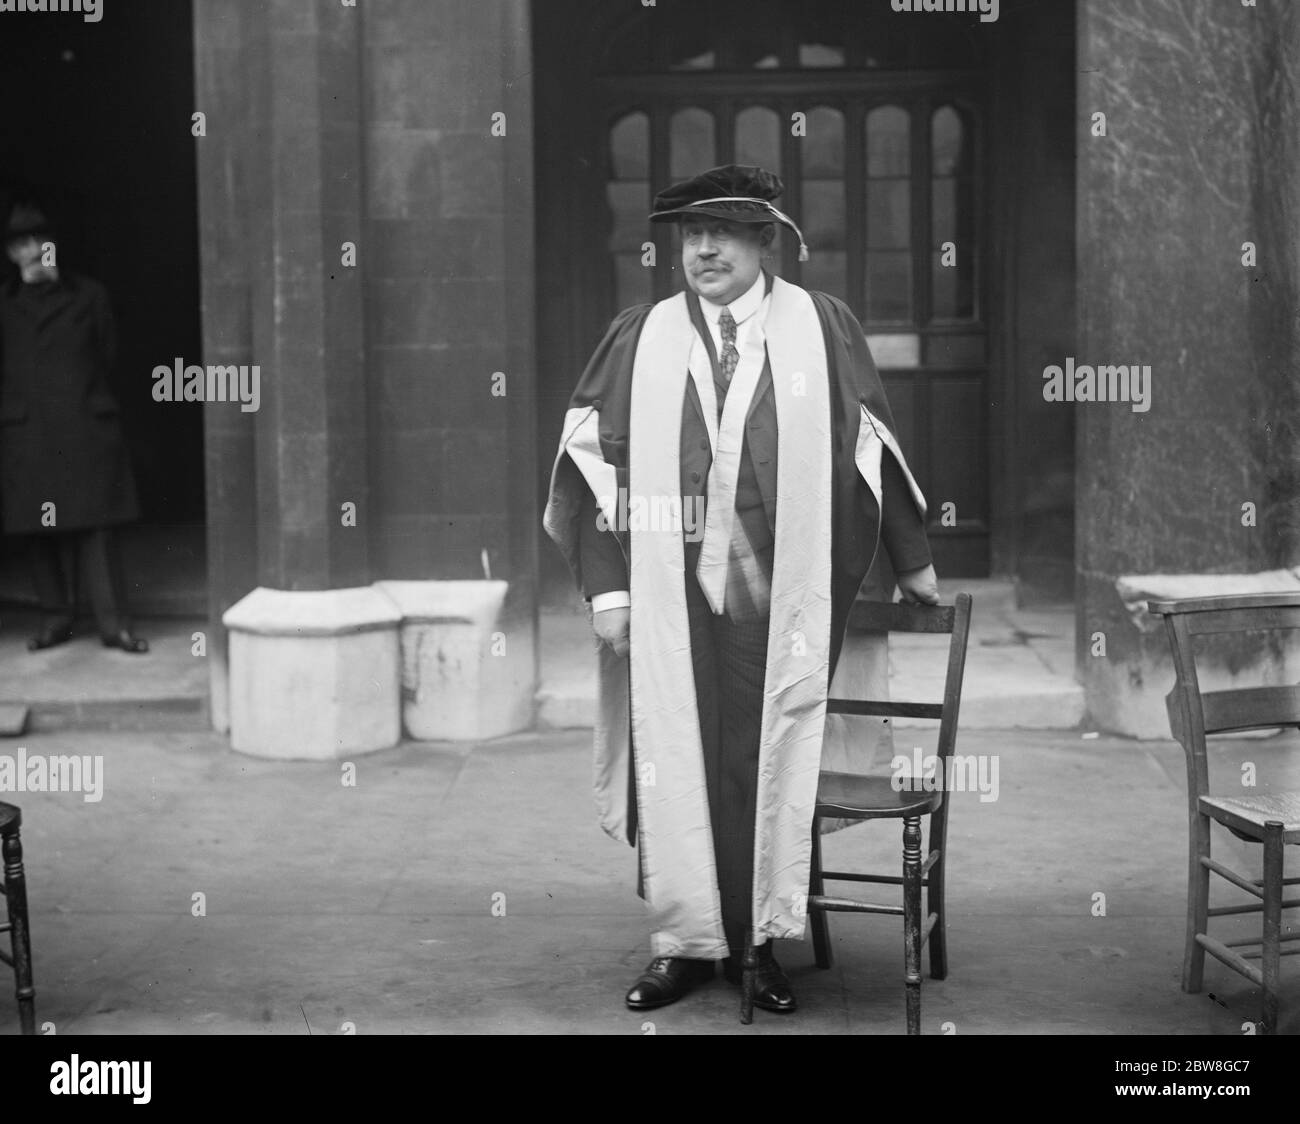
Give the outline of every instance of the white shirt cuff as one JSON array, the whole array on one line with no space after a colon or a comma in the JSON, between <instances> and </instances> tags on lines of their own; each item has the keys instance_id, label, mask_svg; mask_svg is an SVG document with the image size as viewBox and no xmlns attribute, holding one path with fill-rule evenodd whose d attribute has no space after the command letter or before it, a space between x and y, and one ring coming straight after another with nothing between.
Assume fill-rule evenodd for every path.
<instances>
[{"instance_id":1,"label":"white shirt cuff","mask_svg":"<svg viewBox=\"0 0 1300 1124\"><path fill-rule=\"evenodd\" d=\"M592 613L598 613L609 609L624 608L630 607L630 596L629 591L612 591L596 595L591 598Z\"/></svg>"}]
</instances>

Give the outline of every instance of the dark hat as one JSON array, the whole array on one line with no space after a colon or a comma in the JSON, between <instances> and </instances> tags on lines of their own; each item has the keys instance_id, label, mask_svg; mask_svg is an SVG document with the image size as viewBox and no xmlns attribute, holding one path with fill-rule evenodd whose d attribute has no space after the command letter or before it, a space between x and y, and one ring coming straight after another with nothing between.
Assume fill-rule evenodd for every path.
<instances>
[{"instance_id":1,"label":"dark hat","mask_svg":"<svg viewBox=\"0 0 1300 1124\"><path fill-rule=\"evenodd\" d=\"M5 231L5 240L9 241L36 234L52 234L52 227L46 215L38 206L27 203L19 203L14 206L9 215Z\"/></svg>"},{"instance_id":2,"label":"dark hat","mask_svg":"<svg viewBox=\"0 0 1300 1124\"><path fill-rule=\"evenodd\" d=\"M691 179L673 185L654 197L650 218L652 222L679 221L683 216L700 215L741 223L780 223L790 228L800 240L799 261L808 260L808 250L799 229L792 219L774 206L772 201L782 193L784 183L774 174L756 166L727 165L711 169Z\"/></svg>"}]
</instances>

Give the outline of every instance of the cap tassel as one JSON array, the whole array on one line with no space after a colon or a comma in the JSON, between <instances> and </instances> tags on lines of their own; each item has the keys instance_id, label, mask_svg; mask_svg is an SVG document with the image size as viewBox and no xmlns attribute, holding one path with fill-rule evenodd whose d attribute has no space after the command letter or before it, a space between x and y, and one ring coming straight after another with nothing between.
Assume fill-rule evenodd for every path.
<instances>
[{"instance_id":1,"label":"cap tassel","mask_svg":"<svg viewBox=\"0 0 1300 1124\"><path fill-rule=\"evenodd\" d=\"M809 260L809 249L797 224L787 215L768 201L766 204L771 213L781 222L789 227L799 239L799 247L798 260L803 263Z\"/></svg>"}]
</instances>

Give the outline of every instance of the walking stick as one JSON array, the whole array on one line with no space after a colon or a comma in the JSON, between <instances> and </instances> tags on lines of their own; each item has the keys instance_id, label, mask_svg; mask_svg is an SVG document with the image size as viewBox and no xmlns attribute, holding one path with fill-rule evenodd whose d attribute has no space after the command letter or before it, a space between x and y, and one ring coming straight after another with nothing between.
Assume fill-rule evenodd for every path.
<instances>
[{"instance_id":1,"label":"walking stick","mask_svg":"<svg viewBox=\"0 0 1300 1124\"><path fill-rule=\"evenodd\" d=\"M756 972L758 959L756 949L753 942L753 931L751 927L748 931L742 963L742 990L740 1020L743 1025L750 1025L753 1020L753 1014Z\"/></svg>"}]
</instances>

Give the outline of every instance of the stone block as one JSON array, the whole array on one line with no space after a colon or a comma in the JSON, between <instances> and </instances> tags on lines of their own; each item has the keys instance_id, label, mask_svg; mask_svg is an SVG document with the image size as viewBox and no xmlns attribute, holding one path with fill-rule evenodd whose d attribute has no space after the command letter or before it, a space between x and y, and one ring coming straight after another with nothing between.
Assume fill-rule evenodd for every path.
<instances>
[{"instance_id":1,"label":"stone block","mask_svg":"<svg viewBox=\"0 0 1300 1124\"><path fill-rule=\"evenodd\" d=\"M472 411L461 410L447 421L441 409L445 391L438 377L438 367L445 362L438 347L371 347L368 353L368 369L371 375L372 405L379 431L387 433L418 431L431 425L448 426L474 420ZM481 406L481 397L476 397L473 406ZM383 448L378 451L382 461Z\"/></svg>"},{"instance_id":2,"label":"stone block","mask_svg":"<svg viewBox=\"0 0 1300 1124\"><path fill-rule=\"evenodd\" d=\"M373 522L371 561L373 570L401 580L423 579L429 574L429 558L438 559L439 573L448 573L441 551L443 521L434 514L402 515L388 512L383 505L381 483L376 493L379 497ZM465 573L470 576L482 574L481 563L477 569Z\"/></svg>"},{"instance_id":3,"label":"stone block","mask_svg":"<svg viewBox=\"0 0 1300 1124\"><path fill-rule=\"evenodd\" d=\"M509 447L501 434L482 424L478 427L447 431L442 442L442 491L450 506L484 515L498 515L511 512L511 499L507 475L509 466L503 451ZM505 407L499 397L495 399L484 392L485 406L482 412L485 421L491 421L494 409L503 430Z\"/></svg>"},{"instance_id":4,"label":"stone block","mask_svg":"<svg viewBox=\"0 0 1300 1124\"><path fill-rule=\"evenodd\" d=\"M258 588L227 610L222 619L229 632L230 730L233 749L266 758L328 760L389 748L401 740L398 612L391 600L370 587L303 592Z\"/></svg>"},{"instance_id":5,"label":"stone block","mask_svg":"<svg viewBox=\"0 0 1300 1124\"><path fill-rule=\"evenodd\" d=\"M441 42L448 32L449 8L454 10L465 5L430 4L425 0L388 0L388 2L367 8L363 25L365 41L369 43L409 47L414 44Z\"/></svg>"},{"instance_id":6,"label":"stone block","mask_svg":"<svg viewBox=\"0 0 1300 1124\"><path fill-rule=\"evenodd\" d=\"M405 735L416 740L482 740L506 735L530 727L533 715L532 637L529 629L509 627L502 618L508 583L496 580L466 581L380 581L374 587L390 598L401 614L402 716Z\"/></svg>"},{"instance_id":7,"label":"stone block","mask_svg":"<svg viewBox=\"0 0 1300 1124\"><path fill-rule=\"evenodd\" d=\"M1171 738L1165 700L1176 679L1164 619L1147 611L1148 600L1300 591L1300 567L1250 574L1166 574L1125 576L1115 580L1115 592L1128 617L1126 635L1114 636L1114 627L1106 633L1107 658L1092 658L1087 654L1088 636L1081 637L1090 717L1100 731L1143 739L1163 740ZM1203 637L1196 640L1197 673L1202 692L1300 683L1300 631L1280 631Z\"/></svg>"},{"instance_id":8,"label":"stone block","mask_svg":"<svg viewBox=\"0 0 1300 1124\"><path fill-rule=\"evenodd\" d=\"M440 188L437 199L439 217L445 219L464 217L472 218L501 215L504 210L503 163L506 155L504 139L491 137L492 114L495 110L483 105L481 126L477 130L457 133L445 133L440 140ZM456 159L447 158L449 151L454 151Z\"/></svg>"},{"instance_id":9,"label":"stone block","mask_svg":"<svg viewBox=\"0 0 1300 1124\"><path fill-rule=\"evenodd\" d=\"M503 224L499 216L443 220L422 216L405 219L374 218L367 226L367 277L374 280L425 279L441 281L460 281L477 279L484 274L484 263L490 263L490 273L498 276L507 257Z\"/></svg>"},{"instance_id":10,"label":"stone block","mask_svg":"<svg viewBox=\"0 0 1300 1124\"><path fill-rule=\"evenodd\" d=\"M442 446L447 431L436 429L420 429L408 432L395 428L389 430L389 441L376 457L373 468L376 488L382 491L382 503L385 514L418 515L424 512L443 510L449 501L445 488L441 468L443 456ZM408 413L405 418L408 424L415 415Z\"/></svg>"},{"instance_id":11,"label":"stone block","mask_svg":"<svg viewBox=\"0 0 1300 1124\"><path fill-rule=\"evenodd\" d=\"M366 323L367 341L370 346L387 347L418 345L427 346L433 342L442 342L452 336L450 332L437 331L434 326L439 319L437 304L442 295L442 286L438 283L421 279L370 281L365 287L364 294L367 316Z\"/></svg>"},{"instance_id":12,"label":"stone block","mask_svg":"<svg viewBox=\"0 0 1300 1124\"><path fill-rule=\"evenodd\" d=\"M364 137L367 178L367 210L371 218L402 219L427 213L430 199L436 198L439 176L436 130L419 130L375 124L366 128Z\"/></svg>"}]
</instances>

